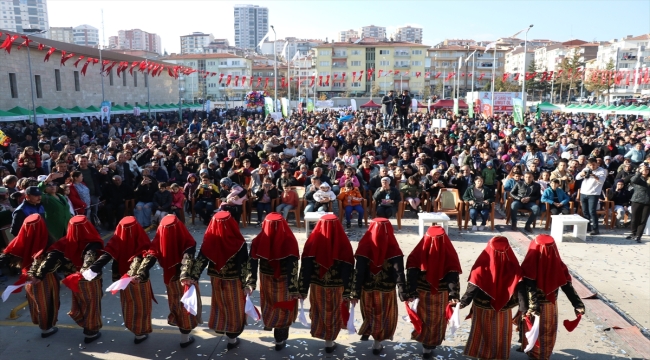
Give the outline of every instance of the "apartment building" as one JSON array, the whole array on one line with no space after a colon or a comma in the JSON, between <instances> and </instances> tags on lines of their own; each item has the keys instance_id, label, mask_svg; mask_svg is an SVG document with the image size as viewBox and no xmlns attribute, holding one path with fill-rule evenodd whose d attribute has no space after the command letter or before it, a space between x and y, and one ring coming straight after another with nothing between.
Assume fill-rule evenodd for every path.
<instances>
[{"instance_id":1,"label":"apartment building","mask_svg":"<svg viewBox=\"0 0 650 360\"><path fill-rule=\"evenodd\" d=\"M269 32L269 12L268 8L255 5L236 5L234 8L234 20L235 42L235 46L244 49L255 49L264 36Z\"/></svg>"},{"instance_id":2,"label":"apartment building","mask_svg":"<svg viewBox=\"0 0 650 360\"><path fill-rule=\"evenodd\" d=\"M348 29L350 30L346 30L340 31L339 36L339 42L347 42L351 40L355 40L359 38L359 33L358 31L353 29Z\"/></svg>"},{"instance_id":3,"label":"apartment building","mask_svg":"<svg viewBox=\"0 0 650 360\"><path fill-rule=\"evenodd\" d=\"M398 28L393 35L393 41L401 41L417 43L421 44L423 36L423 29L416 27L407 26Z\"/></svg>"},{"instance_id":4,"label":"apartment building","mask_svg":"<svg viewBox=\"0 0 650 360\"><path fill-rule=\"evenodd\" d=\"M49 38L53 40L68 43L74 43L73 28L71 27L50 27L49 34Z\"/></svg>"},{"instance_id":5,"label":"apartment building","mask_svg":"<svg viewBox=\"0 0 650 360\"><path fill-rule=\"evenodd\" d=\"M193 32L192 34L186 35L180 37L181 45L181 54L187 54L200 53L204 52L204 47L208 46L214 39L214 35L200 32Z\"/></svg>"},{"instance_id":6,"label":"apartment building","mask_svg":"<svg viewBox=\"0 0 650 360\"><path fill-rule=\"evenodd\" d=\"M364 26L360 29L359 34L359 38L368 38L368 37L377 39L382 40L386 38L387 37L386 28L386 27L377 26L373 25L368 25L370 26Z\"/></svg>"}]
</instances>

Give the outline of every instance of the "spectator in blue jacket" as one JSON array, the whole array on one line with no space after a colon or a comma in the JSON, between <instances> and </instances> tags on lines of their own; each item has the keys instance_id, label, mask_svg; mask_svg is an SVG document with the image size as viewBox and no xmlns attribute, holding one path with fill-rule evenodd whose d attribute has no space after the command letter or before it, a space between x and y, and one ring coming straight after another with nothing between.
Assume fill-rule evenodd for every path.
<instances>
[{"instance_id":1,"label":"spectator in blue jacket","mask_svg":"<svg viewBox=\"0 0 650 360\"><path fill-rule=\"evenodd\" d=\"M544 192L542 196L541 201L547 205L550 209L551 214L554 215L562 214L565 215L569 214L570 209L569 204L570 199L568 195L559 187L560 183L559 179L554 179L550 181L550 185Z\"/></svg>"},{"instance_id":2,"label":"spectator in blue jacket","mask_svg":"<svg viewBox=\"0 0 650 360\"><path fill-rule=\"evenodd\" d=\"M640 141L639 143L635 144L634 148L629 150L624 156L624 158L630 158L633 165L637 166L643 162L645 158L646 154L645 150L643 149L643 145Z\"/></svg>"}]
</instances>

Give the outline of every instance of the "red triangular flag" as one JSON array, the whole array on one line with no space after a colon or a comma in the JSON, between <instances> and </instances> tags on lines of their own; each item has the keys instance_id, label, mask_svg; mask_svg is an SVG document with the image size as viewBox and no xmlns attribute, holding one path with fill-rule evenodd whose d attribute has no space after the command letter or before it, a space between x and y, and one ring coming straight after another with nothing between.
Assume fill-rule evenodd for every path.
<instances>
[{"instance_id":1,"label":"red triangular flag","mask_svg":"<svg viewBox=\"0 0 650 360\"><path fill-rule=\"evenodd\" d=\"M19 50L24 46L29 46L29 43L33 41L26 36L22 36L23 40L24 39L26 40L18 46L18 50Z\"/></svg>"},{"instance_id":2,"label":"red triangular flag","mask_svg":"<svg viewBox=\"0 0 650 360\"><path fill-rule=\"evenodd\" d=\"M260 77L258 77L256 87L259 87L261 83L262 78Z\"/></svg>"},{"instance_id":3,"label":"red triangular flag","mask_svg":"<svg viewBox=\"0 0 650 360\"><path fill-rule=\"evenodd\" d=\"M422 321L415 311L412 310L409 305L406 301L404 303L409 317L416 333L421 333L422 329Z\"/></svg>"},{"instance_id":4,"label":"red triangular flag","mask_svg":"<svg viewBox=\"0 0 650 360\"><path fill-rule=\"evenodd\" d=\"M452 305L451 303L448 303L445 310L445 315L447 320L451 319L452 315L453 315L454 307L456 305Z\"/></svg>"},{"instance_id":5,"label":"red triangular flag","mask_svg":"<svg viewBox=\"0 0 650 360\"><path fill-rule=\"evenodd\" d=\"M564 326L568 332L572 332L578 325L581 319L582 315L580 314L578 314L576 319L574 320L564 320L563 323Z\"/></svg>"},{"instance_id":6,"label":"red triangular flag","mask_svg":"<svg viewBox=\"0 0 650 360\"><path fill-rule=\"evenodd\" d=\"M64 51L62 51L62 55L60 64L62 65L60 66L65 66L65 62L66 62L72 57L74 57L74 53L71 53L66 55Z\"/></svg>"},{"instance_id":7,"label":"red triangular flag","mask_svg":"<svg viewBox=\"0 0 650 360\"><path fill-rule=\"evenodd\" d=\"M55 47L51 47L46 54L44 58L44 62L48 62L50 57L56 50L56 48Z\"/></svg>"},{"instance_id":8,"label":"red triangular flag","mask_svg":"<svg viewBox=\"0 0 650 360\"><path fill-rule=\"evenodd\" d=\"M347 323L349 319L350 313L347 301L343 301L340 306L341 316L344 324L348 324Z\"/></svg>"},{"instance_id":9,"label":"red triangular flag","mask_svg":"<svg viewBox=\"0 0 650 360\"><path fill-rule=\"evenodd\" d=\"M62 283L72 290L74 292L80 293L79 285L79 281L83 278L81 274L78 272L68 276L62 280Z\"/></svg>"},{"instance_id":10,"label":"red triangular flag","mask_svg":"<svg viewBox=\"0 0 650 360\"><path fill-rule=\"evenodd\" d=\"M77 68L80 61L86 57L82 55L82 56L79 57L75 63L73 63L73 65L76 69Z\"/></svg>"},{"instance_id":11,"label":"red triangular flag","mask_svg":"<svg viewBox=\"0 0 650 360\"><path fill-rule=\"evenodd\" d=\"M272 306L273 309L277 309L277 308L291 311L294 310L297 303L297 299L292 299L292 300L277 302Z\"/></svg>"},{"instance_id":12,"label":"red triangular flag","mask_svg":"<svg viewBox=\"0 0 650 360\"><path fill-rule=\"evenodd\" d=\"M10 53L11 49L12 46L14 41L19 38L19 35L16 35L12 36L8 35L8 36L2 44L1 46L0 44L0 49L6 49L4 50L8 53Z\"/></svg>"},{"instance_id":13,"label":"red triangular flag","mask_svg":"<svg viewBox=\"0 0 650 360\"><path fill-rule=\"evenodd\" d=\"M267 88L268 86L269 78L267 77L266 76L265 81L264 88Z\"/></svg>"},{"instance_id":14,"label":"red triangular flag","mask_svg":"<svg viewBox=\"0 0 650 360\"><path fill-rule=\"evenodd\" d=\"M86 62L82 67L81 74L85 76L87 71L88 66L90 62L92 59L89 58Z\"/></svg>"},{"instance_id":15,"label":"red triangular flag","mask_svg":"<svg viewBox=\"0 0 650 360\"><path fill-rule=\"evenodd\" d=\"M41 42L38 46L38 50L43 50L45 45L42 43Z\"/></svg>"}]
</instances>

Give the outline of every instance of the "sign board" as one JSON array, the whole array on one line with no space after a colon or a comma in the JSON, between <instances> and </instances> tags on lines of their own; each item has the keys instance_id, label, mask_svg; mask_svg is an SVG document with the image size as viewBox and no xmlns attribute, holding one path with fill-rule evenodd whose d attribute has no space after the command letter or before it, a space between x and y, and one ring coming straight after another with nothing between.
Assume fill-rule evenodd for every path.
<instances>
[{"instance_id":1,"label":"sign board","mask_svg":"<svg viewBox=\"0 0 650 360\"><path fill-rule=\"evenodd\" d=\"M494 92L494 99L491 98L492 92L479 92L478 100L480 101L480 108L485 116L485 110L490 109L496 113L512 113L514 109L513 106L513 99L521 99L521 92ZM483 105L490 105L486 106Z\"/></svg>"},{"instance_id":2,"label":"sign board","mask_svg":"<svg viewBox=\"0 0 650 360\"><path fill-rule=\"evenodd\" d=\"M100 119L103 121L110 122L111 102L107 101L103 101L101 104L100 113Z\"/></svg>"},{"instance_id":3,"label":"sign board","mask_svg":"<svg viewBox=\"0 0 650 360\"><path fill-rule=\"evenodd\" d=\"M315 106L319 108L330 108L334 106L334 104L333 100L318 100L315 102Z\"/></svg>"},{"instance_id":4,"label":"sign board","mask_svg":"<svg viewBox=\"0 0 650 360\"><path fill-rule=\"evenodd\" d=\"M357 104L355 99L351 99L350 102L351 100L351 107L352 111L357 111Z\"/></svg>"},{"instance_id":5,"label":"sign board","mask_svg":"<svg viewBox=\"0 0 650 360\"><path fill-rule=\"evenodd\" d=\"M271 112L270 114L272 119L277 122L283 118L283 116L281 112Z\"/></svg>"},{"instance_id":6,"label":"sign board","mask_svg":"<svg viewBox=\"0 0 650 360\"><path fill-rule=\"evenodd\" d=\"M432 119L432 123L431 128L439 128L444 129L442 128L447 128L447 120L445 119Z\"/></svg>"}]
</instances>

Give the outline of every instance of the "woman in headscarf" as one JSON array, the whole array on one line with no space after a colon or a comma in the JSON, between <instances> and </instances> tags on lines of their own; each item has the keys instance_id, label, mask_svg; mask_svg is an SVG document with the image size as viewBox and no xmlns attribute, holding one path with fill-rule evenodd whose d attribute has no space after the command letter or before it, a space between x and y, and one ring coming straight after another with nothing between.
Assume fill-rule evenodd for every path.
<instances>
[{"instance_id":1,"label":"woman in headscarf","mask_svg":"<svg viewBox=\"0 0 650 360\"><path fill-rule=\"evenodd\" d=\"M309 292L311 328L311 336L325 340L325 347L326 353L332 353L336 346L335 341L339 332L346 325L342 316L341 306L349 307L354 259L354 254L349 240L337 216L330 214L323 217L319 220L304 246L302 257L299 282L301 296L304 300Z\"/></svg>"},{"instance_id":2,"label":"woman in headscarf","mask_svg":"<svg viewBox=\"0 0 650 360\"><path fill-rule=\"evenodd\" d=\"M466 356L483 359L509 359L512 334L512 320L511 310L517 303L516 292L521 280L521 268L509 243L505 237L498 236L492 238L484 250L477 259L472 268L469 279L468 288L460 301L461 309L474 302L471 310L472 322L471 329L464 352Z\"/></svg>"},{"instance_id":3,"label":"woman in headscarf","mask_svg":"<svg viewBox=\"0 0 650 360\"><path fill-rule=\"evenodd\" d=\"M462 271L457 252L443 228L439 226L431 226L424 236L408 257L406 264L408 291L411 299L419 299L417 313L422 322L422 330L419 334L414 330L411 338L423 344L423 358L427 359L432 357L432 350L441 344L444 339L447 325L446 308L448 304L454 305L458 302L460 294L459 275Z\"/></svg>"},{"instance_id":4,"label":"woman in headscarf","mask_svg":"<svg viewBox=\"0 0 650 360\"><path fill-rule=\"evenodd\" d=\"M80 326L84 329L85 343L90 343L98 339L102 334L98 331L102 328L101 311L101 300L103 296L102 281L101 276L97 276L89 281L84 279L80 273L88 269L102 252L104 243L96 229L84 215L76 215L70 221L65 236L48 248L46 257L43 264L34 273L33 278L42 281L48 277L50 272L63 272L66 277L64 283L72 289L72 306L68 315Z\"/></svg>"},{"instance_id":5,"label":"woman in headscarf","mask_svg":"<svg viewBox=\"0 0 650 360\"><path fill-rule=\"evenodd\" d=\"M393 227L388 219L382 218L375 218L362 238L359 242L355 255L356 263L353 288L351 297L354 304L360 299L363 322L358 332L362 336L361 341L367 341L371 335L374 340L372 348L373 354L377 355L381 353L383 349L382 341L393 338L396 329L398 316L396 288L397 285L400 301L407 301L408 297L405 286L403 254L395 237Z\"/></svg>"},{"instance_id":6,"label":"woman in headscarf","mask_svg":"<svg viewBox=\"0 0 650 360\"><path fill-rule=\"evenodd\" d=\"M252 240L249 264L250 270L249 279L247 283L250 293L256 288L258 272L258 267L260 274L260 301L262 309L262 318L267 332L274 328L275 348L278 352L285 347L289 332L289 328L296 318L297 314L297 300L300 296L298 285L298 268L299 250L297 241L288 224L281 214L273 212L266 217L262 224L262 231Z\"/></svg>"},{"instance_id":7,"label":"woman in headscarf","mask_svg":"<svg viewBox=\"0 0 650 360\"><path fill-rule=\"evenodd\" d=\"M540 326L538 341L540 346L535 346L527 353L530 358L544 360L550 358L556 341L558 326L558 316L557 297L559 288L564 292L574 308L575 314L580 316L585 313L585 306L576 292L572 285L572 279L565 264L563 263L554 240L551 236L542 234L537 236L534 241L530 242L529 249L521 266L525 291L520 292L523 298L521 314L527 317L534 323L533 316L539 316ZM523 334L526 330L522 321L520 328L523 349L527 348L527 339Z\"/></svg>"},{"instance_id":8,"label":"woman in headscarf","mask_svg":"<svg viewBox=\"0 0 650 360\"><path fill-rule=\"evenodd\" d=\"M139 344L148 338L148 334L152 332L151 319L153 294L149 277L149 271L156 261L155 257L147 253L151 246L151 242L143 228L133 216L127 216L120 221L113 235L109 241L103 253L89 269L95 273L100 274L104 266L112 260L112 281L118 281L125 275L132 277L131 283L124 290L120 290L120 297L125 327L135 334L134 344Z\"/></svg>"},{"instance_id":9,"label":"woman in headscarf","mask_svg":"<svg viewBox=\"0 0 650 360\"><path fill-rule=\"evenodd\" d=\"M246 296L250 294L250 289L245 286L248 273L248 250L245 240L240 231L237 222L228 211L220 211L213 216L204 236L200 251L191 269L185 269L181 274L181 282L186 285L197 283L203 271L207 265L212 287L212 294L211 311L208 326L219 334L225 334L228 338L228 350L238 347L239 341L238 337L243 331L246 324L245 303Z\"/></svg>"},{"instance_id":10,"label":"woman in headscarf","mask_svg":"<svg viewBox=\"0 0 650 360\"><path fill-rule=\"evenodd\" d=\"M167 320L169 325L178 327L181 333L180 348L186 348L196 340L188 334L201 322L201 302L199 287L195 286L198 302L197 315L192 315L186 310L181 302L182 297L186 291L180 280L180 274L184 271L189 271L194 265L194 257L196 250L196 242L183 223L174 215L167 215L162 219L148 253L156 258L163 270L163 278L167 291L168 302L170 313Z\"/></svg>"},{"instance_id":11,"label":"woman in headscarf","mask_svg":"<svg viewBox=\"0 0 650 360\"><path fill-rule=\"evenodd\" d=\"M41 281L34 276L43 259L42 256L52 239L48 235L47 226L43 218L38 214L32 214L26 218L17 235L9 244L0 255L0 268L4 267L7 262L12 261L14 257L20 259L22 271L17 286L29 280L31 284L26 285L27 298L33 323L39 326L42 338L47 338L58 331L56 325L60 303L59 293L60 289L59 279L53 270L44 275Z\"/></svg>"}]
</instances>

